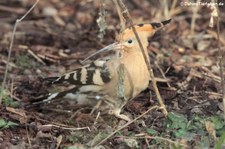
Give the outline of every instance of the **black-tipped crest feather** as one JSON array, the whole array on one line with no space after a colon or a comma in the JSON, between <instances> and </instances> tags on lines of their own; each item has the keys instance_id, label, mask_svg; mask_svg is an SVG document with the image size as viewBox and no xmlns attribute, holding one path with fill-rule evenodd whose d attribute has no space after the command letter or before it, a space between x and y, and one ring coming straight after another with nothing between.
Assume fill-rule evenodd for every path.
<instances>
[{"instance_id":1,"label":"black-tipped crest feather","mask_svg":"<svg viewBox=\"0 0 225 149\"><path fill-rule=\"evenodd\" d=\"M168 20L167 20L160 22L164 25L165 25L171 22L172 19L170 19Z\"/></svg>"},{"instance_id":2,"label":"black-tipped crest feather","mask_svg":"<svg viewBox=\"0 0 225 149\"><path fill-rule=\"evenodd\" d=\"M154 23L156 22L150 23L154 29L156 29L162 27L171 22L172 19L167 20L163 21L160 23Z\"/></svg>"}]
</instances>

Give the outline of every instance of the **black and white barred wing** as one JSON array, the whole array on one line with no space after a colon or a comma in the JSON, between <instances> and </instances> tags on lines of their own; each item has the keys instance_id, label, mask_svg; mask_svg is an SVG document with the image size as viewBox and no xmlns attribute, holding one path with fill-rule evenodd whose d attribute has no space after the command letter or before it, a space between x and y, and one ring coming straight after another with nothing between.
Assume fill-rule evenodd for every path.
<instances>
[{"instance_id":1,"label":"black and white barred wing","mask_svg":"<svg viewBox=\"0 0 225 149\"><path fill-rule=\"evenodd\" d=\"M65 74L59 77L49 78L52 84L59 83L67 83L73 85L103 85L111 80L112 76L112 75L109 70L109 69L106 64L108 62L104 60L97 60L93 62L75 70L71 72ZM48 78L47 79L48 81Z\"/></svg>"},{"instance_id":2,"label":"black and white barred wing","mask_svg":"<svg viewBox=\"0 0 225 149\"><path fill-rule=\"evenodd\" d=\"M50 93L34 100L32 104L37 104L46 102L59 98L74 98L79 101L77 102L81 103L85 102L86 98L88 98L92 97L96 99L99 99L101 95L100 91L102 90L104 85L110 82L113 76L113 75L107 66L107 61L105 60L97 60L93 62L77 69L71 72L65 74L59 77L53 77L44 79L50 81L51 84L64 83L72 85L75 85L75 87L71 89L65 91L54 93Z\"/></svg>"}]
</instances>

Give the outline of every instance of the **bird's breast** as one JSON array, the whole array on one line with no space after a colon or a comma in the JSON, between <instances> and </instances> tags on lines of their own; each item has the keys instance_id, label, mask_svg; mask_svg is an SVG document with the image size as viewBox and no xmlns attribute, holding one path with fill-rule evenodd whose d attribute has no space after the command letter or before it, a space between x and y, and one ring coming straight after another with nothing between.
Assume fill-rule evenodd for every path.
<instances>
[{"instance_id":1,"label":"bird's breast","mask_svg":"<svg viewBox=\"0 0 225 149\"><path fill-rule=\"evenodd\" d=\"M126 78L124 84L125 82L125 91L128 97L133 98L138 95L141 91L145 90L148 86L149 81L150 77L148 69L144 59L142 55L142 53L137 53L128 58L123 61L126 71L125 78Z\"/></svg>"},{"instance_id":2,"label":"bird's breast","mask_svg":"<svg viewBox=\"0 0 225 149\"><path fill-rule=\"evenodd\" d=\"M122 83L120 83L121 76L119 76L119 72L120 66L122 63L124 66L124 80L123 84L125 97L129 99L136 97L141 91L145 90L148 86L149 80L150 78L148 70L145 62L141 52L138 52L133 54L126 57L122 57L119 61L118 59L109 61L108 63L108 67L110 71L113 76L111 79L111 81L103 86L105 93L114 98L118 98L118 85Z\"/></svg>"}]
</instances>

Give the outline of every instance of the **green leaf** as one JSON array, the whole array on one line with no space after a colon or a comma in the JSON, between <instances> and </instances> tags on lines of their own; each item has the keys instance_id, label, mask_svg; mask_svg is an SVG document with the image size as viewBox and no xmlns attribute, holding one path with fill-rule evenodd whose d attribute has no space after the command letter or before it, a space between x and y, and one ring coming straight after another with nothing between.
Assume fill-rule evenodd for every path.
<instances>
[{"instance_id":1,"label":"green leaf","mask_svg":"<svg viewBox=\"0 0 225 149\"><path fill-rule=\"evenodd\" d=\"M201 138L201 142L200 140L197 146L197 148L204 149L208 149L210 145L210 141L208 136L202 136Z\"/></svg>"},{"instance_id":2,"label":"green leaf","mask_svg":"<svg viewBox=\"0 0 225 149\"><path fill-rule=\"evenodd\" d=\"M147 130L146 130L149 135L156 135L158 132L155 130L151 128L147 128Z\"/></svg>"},{"instance_id":3,"label":"green leaf","mask_svg":"<svg viewBox=\"0 0 225 149\"><path fill-rule=\"evenodd\" d=\"M7 124L7 123L4 119L0 118L0 128L2 128L6 126Z\"/></svg>"},{"instance_id":4,"label":"green leaf","mask_svg":"<svg viewBox=\"0 0 225 149\"><path fill-rule=\"evenodd\" d=\"M173 144L175 143L171 144L172 148L173 149L182 149L182 146L178 144Z\"/></svg>"},{"instance_id":5,"label":"green leaf","mask_svg":"<svg viewBox=\"0 0 225 149\"><path fill-rule=\"evenodd\" d=\"M19 106L19 102L18 101L14 101L11 97L7 96L5 96L3 102L5 106L13 107L14 108L18 108Z\"/></svg>"},{"instance_id":6,"label":"green leaf","mask_svg":"<svg viewBox=\"0 0 225 149\"><path fill-rule=\"evenodd\" d=\"M135 135L135 133L131 131L129 131L127 135L127 136L131 136L130 137Z\"/></svg>"},{"instance_id":7,"label":"green leaf","mask_svg":"<svg viewBox=\"0 0 225 149\"><path fill-rule=\"evenodd\" d=\"M12 101L9 106L14 108L18 108L20 104L19 103L18 101Z\"/></svg>"},{"instance_id":8,"label":"green leaf","mask_svg":"<svg viewBox=\"0 0 225 149\"><path fill-rule=\"evenodd\" d=\"M172 112L171 111L168 115L168 118L169 122L167 126L167 128L175 129L179 129L180 128L185 129L187 125L187 120L185 116L184 115Z\"/></svg>"},{"instance_id":9,"label":"green leaf","mask_svg":"<svg viewBox=\"0 0 225 149\"><path fill-rule=\"evenodd\" d=\"M11 121L8 121L6 127L9 126L7 127L11 127L18 126L18 124Z\"/></svg>"},{"instance_id":10,"label":"green leaf","mask_svg":"<svg viewBox=\"0 0 225 149\"><path fill-rule=\"evenodd\" d=\"M222 146L224 145L225 141L225 131L219 139L214 148L215 149L219 149L224 148Z\"/></svg>"},{"instance_id":11,"label":"green leaf","mask_svg":"<svg viewBox=\"0 0 225 149\"><path fill-rule=\"evenodd\" d=\"M224 127L223 117L221 116L220 116L216 115L218 116L213 116L208 119L210 120L214 123L216 131L218 129L220 129Z\"/></svg>"},{"instance_id":12,"label":"green leaf","mask_svg":"<svg viewBox=\"0 0 225 149\"><path fill-rule=\"evenodd\" d=\"M168 119L174 122L185 121L187 121L186 117L183 115L178 113L170 112L168 115Z\"/></svg>"},{"instance_id":13,"label":"green leaf","mask_svg":"<svg viewBox=\"0 0 225 149\"><path fill-rule=\"evenodd\" d=\"M0 119L0 128L5 128L6 129L14 126L18 126L18 124L11 121L7 121L1 118Z\"/></svg>"},{"instance_id":14,"label":"green leaf","mask_svg":"<svg viewBox=\"0 0 225 149\"><path fill-rule=\"evenodd\" d=\"M174 133L176 137L176 138L180 138L184 136L185 134L186 136L187 131L183 129L180 129L174 132Z\"/></svg>"},{"instance_id":15,"label":"green leaf","mask_svg":"<svg viewBox=\"0 0 225 149\"><path fill-rule=\"evenodd\" d=\"M118 135L123 136L122 131L118 131L117 134Z\"/></svg>"},{"instance_id":16,"label":"green leaf","mask_svg":"<svg viewBox=\"0 0 225 149\"><path fill-rule=\"evenodd\" d=\"M225 126L222 128L217 130L216 133L218 136L222 136L222 135L225 131Z\"/></svg>"}]
</instances>

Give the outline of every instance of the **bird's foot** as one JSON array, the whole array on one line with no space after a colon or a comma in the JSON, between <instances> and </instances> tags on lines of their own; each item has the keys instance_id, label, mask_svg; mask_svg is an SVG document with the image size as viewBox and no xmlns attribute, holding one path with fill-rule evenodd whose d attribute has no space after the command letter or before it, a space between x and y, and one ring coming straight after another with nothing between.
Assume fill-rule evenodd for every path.
<instances>
[{"instance_id":1,"label":"bird's foot","mask_svg":"<svg viewBox=\"0 0 225 149\"><path fill-rule=\"evenodd\" d=\"M113 110L109 110L109 114L114 115L118 118L119 118L128 122L132 120L127 116L123 114L120 114L121 110L122 109L115 109Z\"/></svg>"}]
</instances>

